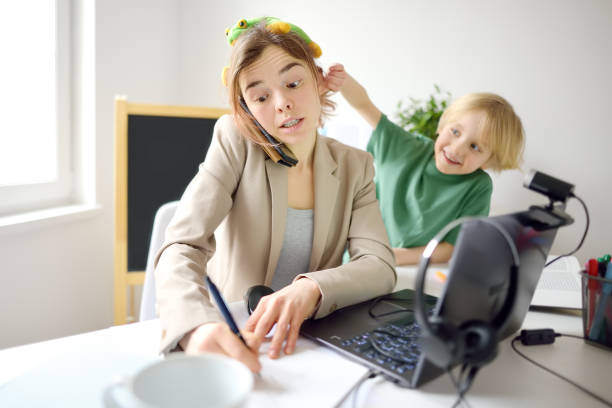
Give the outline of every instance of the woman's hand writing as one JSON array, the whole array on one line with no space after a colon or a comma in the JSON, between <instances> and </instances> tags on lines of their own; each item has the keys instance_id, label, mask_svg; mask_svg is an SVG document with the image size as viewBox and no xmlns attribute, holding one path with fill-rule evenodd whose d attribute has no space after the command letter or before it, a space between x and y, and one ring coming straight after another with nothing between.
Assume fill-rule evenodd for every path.
<instances>
[{"instance_id":1,"label":"woman's hand writing","mask_svg":"<svg viewBox=\"0 0 612 408\"><path fill-rule=\"evenodd\" d=\"M253 372L259 372L261 369L261 365L258 359L258 352L261 341L252 332L244 331L241 332L249 347L248 349L235 333L233 333L227 324L223 322L211 322L199 326L184 336L179 343L186 354L197 354L203 352L210 352L222 354L233 358L243 363Z\"/></svg>"}]
</instances>

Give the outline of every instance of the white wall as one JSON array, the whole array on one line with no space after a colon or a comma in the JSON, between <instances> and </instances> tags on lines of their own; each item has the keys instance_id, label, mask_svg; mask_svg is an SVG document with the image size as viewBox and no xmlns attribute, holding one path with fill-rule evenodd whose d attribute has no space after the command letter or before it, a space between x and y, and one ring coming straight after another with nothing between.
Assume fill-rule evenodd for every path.
<instances>
[{"instance_id":1,"label":"white wall","mask_svg":"<svg viewBox=\"0 0 612 408\"><path fill-rule=\"evenodd\" d=\"M606 136L612 81L609 74L612 63L612 2L605 0L545 0L535 1L446 0L336 1L280 2L268 0L249 2L229 0L218 6L195 0L184 0L181 12L181 100L191 105L225 103L225 99L219 99L219 73L228 60L229 47L223 40L224 29L242 18L268 14L285 19L300 26L323 48L322 65L340 62L365 86L374 102L392 118L398 100L410 97L425 98L432 92L434 83L458 96L469 92L484 91L499 93L511 102L522 119L527 135L524 171L534 168L575 184L575 191L588 205L592 221L589 234L582 249L577 254L580 261L612 251L609 229L612 225L612 211L607 210L612 194L608 178L612 173L612 165L607 158L612 150L612 138ZM492 214L524 209L533 204L545 204L545 198L522 187L523 174L516 170L494 175ZM340 97L337 116L329 123L330 135L337 129L355 134L352 141L342 137L344 141L363 147L365 124ZM568 212L577 220L574 224L561 230L553 248L553 253L565 253L575 248L585 228L584 212L576 200L568 202Z\"/></svg>"},{"instance_id":2,"label":"white wall","mask_svg":"<svg viewBox=\"0 0 612 408\"><path fill-rule=\"evenodd\" d=\"M194 0L107 0L95 2L95 48L95 135L84 135L96 148L94 193L103 210L98 215L58 225L8 234L0 232L0 258L3 266L0 276L0 348L105 327L112 324L113 232L113 97L121 93L134 102L215 106L226 106L219 75L229 56L229 47L225 42L224 29L241 18L266 14L284 18L302 27L323 49L322 63L341 62L366 86L376 104L391 116L398 100L409 96L425 98L437 83L457 96L470 91L494 91L508 98L523 119L528 138L525 168L536 168L576 184L576 192L588 202L592 218L592 229L579 256L581 261L611 250L608 228L612 226L612 214L607 209L611 196L608 177L612 172L607 156L612 149L612 139L605 137L612 82L607 74L612 63L612 2L605 0L568 1L546 0L490 1L486 0L444 1L322 1L278 2L267 0L252 2L229 0L221 2ZM522 176L516 171L494 177L493 209L497 212L523 209L532 203L544 203L544 198L521 187ZM585 225L581 208L572 201L568 208L577 223L561 232L554 249L558 253L574 248ZM354 143L362 146L364 124L339 98L338 114L329 127L356 131Z\"/></svg>"}]
</instances>

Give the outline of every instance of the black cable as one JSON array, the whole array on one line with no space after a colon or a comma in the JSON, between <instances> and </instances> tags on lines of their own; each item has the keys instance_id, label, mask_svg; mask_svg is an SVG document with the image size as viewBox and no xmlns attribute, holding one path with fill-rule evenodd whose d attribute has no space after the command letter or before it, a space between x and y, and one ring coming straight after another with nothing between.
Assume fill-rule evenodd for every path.
<instances>
[{"instance_id":1,"label":"black cable","mask_svg":"<svg viewBox=\"0 0 612 408\"><path fill-rule=\"evenodd\" d=\"M366 380L369 379L373 378L377 376L377 373L372 369L370 369L367 374L367 377L365 378L362 377L354 388L353 395L352 407L355 408L357 407L358 397L358 393L361 387Z\"/></svg>"},{"instance_id":2,"label":"black cable","mask_svg":"<svg viewBox=\"0 0 612 408\"><path fill-rule=\"evenodd\" d=\"M461 385L460 392L460 396L467 406L470 407L469 403L467 401L464 396L469 390L479 370L479 367L470 365L466 367L470 368L469 369L464 380Z\"/></svg>"},{"instance_id":3,"label":"black cable","mask_svg":"<svg viewBox=\"0 0 612 408\"><path fill-rule=\"evenodd\" d=\"M546 371L567 382L585 393L591 397L597 400L607 406L612 408L612 402L608 401L591 391L573 381L566 377L550 369L530 358L520 351L518 349L515 344L517 340L521 340L522 336L517 336L511 340L511 346L514 351L529 362ZM585 338L578 336L565 334L555 333L555 336L559 336L572 337L582 340Z\"/></svg>"},{"instance_id":4,"label":"black cable","mask_svg":"<svg viewBox=\"0 0 612 408\"><path fill-rule=\"evenodd\" d=\"M554 333L560 337L562 336L565 337L570 337L575 338L580 340L584 340L585 338L582 336L568 334L556 333Z\"/></svg>"},{"instance_id":5,"label":"black cable","mask_svg":"<svg viewBox=\"0 0 612 408\"><path fill-rule=\"evenodd\" d=\"M368 314L371 318L378 319L386 316L393 315L399 313L413 312L413 309L407 308L392 311L378 314L374 314L373 310L381 301L386 300L390 300L408 302L412 302L412 299L404 299L392 297L393 296L384 295L376 298L372 301L368 310Z\"/></svg>"},{"instance_id":6,"label":"black cable","mask_svg":"<svg viewBox=\"0 0 612 408\"><path fill-rule=\"evenodd\" d=\"M460 404L462 399L459 392L459 382L454 376L451 369L449 367L446 371L454 386L457 392L458 397L454 404L453 404L452 408L456 408Z\"/></svg>"},{"instance_id":7,"label":"black cable","mask_svg":"<svg viewBox=\"0 0 612 408\"><path fill-rule=\"evenodd\" d=\"M471 366L467 364L463 364L460 371L458 378L456 380L450 369L446 371L454 385L457 392L457 398L454 403L452 407L453 408L459 407L462 403L469 408L470 406L465 396L465 395L471 386L479 368Z\"/></svg>"},{"instance_id":8,"label":"black cable","mask_svg":"<svg viewBox=\"0 0 612 408\"><path fill-rule=\"evenodd\" d=\"M590 218L588 210L586 205L584 201L579 197L572 193L570 193L570 197L576 198L582 205L585 212L586 218L586 223L585 230L581 239L579 243L576 248L572 251L568 253L559 256L546 263L545 266L546 267L550 265L560 259L564 257L570 256L577 252L580 249L584 242L589 228L590 222Z\"/></svg>"},{"instance_id":9,"label":"black cable","mask_svg":"<svg viewBox=\"0 0 612 408\"><path fill-rule=\"evenodd\" d=\"M334 406L333 408L339 408L350 395L354 392L353 403L353 407L355 407L358 392L362 384L368 379L373 378L377 375L376 371L373 369L369 369L363 376L359 378L357 382L350 388Z\"/></svg>"}]
</instances>

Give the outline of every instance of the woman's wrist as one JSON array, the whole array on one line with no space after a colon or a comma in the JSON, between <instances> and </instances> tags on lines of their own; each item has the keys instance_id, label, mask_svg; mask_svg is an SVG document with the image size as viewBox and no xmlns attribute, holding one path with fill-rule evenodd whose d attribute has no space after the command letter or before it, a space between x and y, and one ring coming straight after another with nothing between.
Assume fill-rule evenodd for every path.
<instances>
[{"instance_id":1,"label":"woman's wrist","mask_svg":"<svg viewBox=\"0 0 612 408\"><path fill-rule=\"evenodd\" d=\"M322 294L318 283L314 280L304 276L299 278L295 282L301 285L304 285L304 288L308 291L309 295L308 298L315 300L311 304L311 306L306 318L310 318L314 316L320 305Z\"/></svg>"},{"instance_id":2,"label":"woman's wrist","mask_svg":"<svg viewBox=\"0 0 612 408\"><path fill-rule=\"evenodd\" d=\"M189 344L194 333L201 327L207 324L213 323L215 322L207 322L209 323L204 323L198 326L197 326L193 329L185 334L179 341L177 345L182 348L183 351L187 351Z\"/></svg>"}]
</instances>

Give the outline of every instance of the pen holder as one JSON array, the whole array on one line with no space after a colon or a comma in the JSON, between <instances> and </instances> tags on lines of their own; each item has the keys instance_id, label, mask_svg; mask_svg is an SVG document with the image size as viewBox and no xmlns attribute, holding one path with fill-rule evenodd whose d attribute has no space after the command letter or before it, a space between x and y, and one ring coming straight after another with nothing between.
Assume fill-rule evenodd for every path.
<instances>
[{"instance_id":1,"label":"pen holder","mask_svg":"<svg viewBox=\"0 0 612 408\"><path fill-rule=\"evenodd\" d=\"M582 283L582 311L583 329L584 337L587 341L612 349L612 280L596 276L587 275L586 271L581 271Z\"/></svg>"}]
</instances>

